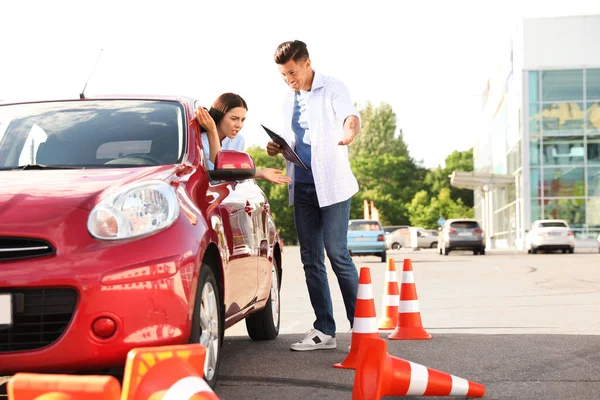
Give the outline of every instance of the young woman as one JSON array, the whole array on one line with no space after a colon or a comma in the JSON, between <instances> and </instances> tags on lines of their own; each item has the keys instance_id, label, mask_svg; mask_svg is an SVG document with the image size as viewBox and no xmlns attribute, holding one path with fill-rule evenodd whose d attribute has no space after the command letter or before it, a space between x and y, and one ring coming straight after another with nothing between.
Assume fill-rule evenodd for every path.
<instances>
[{"instance_id":1,"label":"young woman","mask_svg":"<svg viewBox=\"0 0 600 400\"><path fill-rule=\"evenodd\" d=\"M202 144L208 164L210 170L214 169L214 162L217 153L222 150L234 150L243 151L245 146L245 140L239 133L242 128L245 121L248 108L244 99L239 95L232 93L224 93L217 98L209 110L207 110L203 107L198 107L195 112L197 121L206 132L202 132ZM283 175L283 171L272 168L267 168L265 169L256 171L255 178L262 178L278 184L283 184L291 181L290 177Z\"/></svg>"}]
</instances>

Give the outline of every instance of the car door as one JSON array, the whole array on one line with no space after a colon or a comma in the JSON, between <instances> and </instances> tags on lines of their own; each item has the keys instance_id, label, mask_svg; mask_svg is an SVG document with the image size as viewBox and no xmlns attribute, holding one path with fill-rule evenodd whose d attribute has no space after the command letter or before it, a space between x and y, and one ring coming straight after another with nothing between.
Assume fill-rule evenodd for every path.
<instances>
[{"instance_id":1,"label":"car door","mask_svg":"<svg viewBox=\"0 0 600 400\"><path fill-rule=\"evenodd\" d=\"M257 240L255 222L257 218L256 214L260 212L259 208L253 201L253 180L247 180L236 183L235 187L220 205L220 212L224 223L230 256L225 269L228 276L228 287L225 292L227 300L226 318L242 310L254 302L257 289L258 250L259 244Z\"/></svg>"},{"instance_id":2,"label":"car door","mask_svg":"<svg viewBox=\"0 0 600 400\"><path fill-rule=\"evenodd\" d=\"M256 205L257 211L255 214L254 225L258 246L258 262L257 301L262 300L269 295L269 291L271 280L271 275L273 263L271 259L271 250L274 245L276 234L275 225L270 212L270 206L266 197L259 187L255 184L252 200Z\"/></svg>"}]
</instances>

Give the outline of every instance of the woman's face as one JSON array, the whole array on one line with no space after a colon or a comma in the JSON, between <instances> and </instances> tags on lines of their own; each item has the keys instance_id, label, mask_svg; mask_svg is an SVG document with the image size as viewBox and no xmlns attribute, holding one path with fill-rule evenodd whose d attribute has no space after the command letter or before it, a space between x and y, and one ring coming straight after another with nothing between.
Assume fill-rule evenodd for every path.
<instances>
[{"instance_id":1,"label":"woman's face","mask_svg":"<svg viewBox=\"0 0 600 400\"><path fill-rule=\"evenodd\" d=\"M237 107L232 109L225 113L218 125L218 129L220 134L224 137L233 138L237 135L242 128L246 117L247 110L243 107Z\"/></svg>"}]
</instances>

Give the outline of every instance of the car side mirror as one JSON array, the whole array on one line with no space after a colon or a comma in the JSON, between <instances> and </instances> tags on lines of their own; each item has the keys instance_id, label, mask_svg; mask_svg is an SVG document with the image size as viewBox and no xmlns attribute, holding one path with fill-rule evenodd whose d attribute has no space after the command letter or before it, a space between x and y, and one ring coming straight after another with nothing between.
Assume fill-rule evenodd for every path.
<instances>
[{"instance_id":1,"label":"car side mirror","mask_svg":"<svg viewBox=\"0 0 600 400\"><path fill-rule=\"evenodd\" d=\"M223 150L216 154L214 165L214 169L209 171L210 178L215 180L234 181L249 179L254 178L256 170L254 162L252 158L248 153L232 150Z\"/></svg>"},{"instance_id":2,"label":"car side mirror","mask_svg":"<svg viewBox=\"0 0 600 400\"><path fill-rule=\"evenodd\" d=\"M527 229L526 228L525 233L528 233L530 231Z\"/></svg>"}]
</instances>

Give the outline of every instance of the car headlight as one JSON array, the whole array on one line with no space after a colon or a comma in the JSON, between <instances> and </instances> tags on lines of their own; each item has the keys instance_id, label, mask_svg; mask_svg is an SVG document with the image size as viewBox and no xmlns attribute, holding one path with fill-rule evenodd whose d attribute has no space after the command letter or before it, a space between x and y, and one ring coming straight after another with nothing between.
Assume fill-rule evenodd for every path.
<instances>
[{"instance_id":1,"label":"car headlight","mask_svg":"<svg viewBox=\"0 0 600 400\"><path fill-rule=\"evenodd\" d=\"M94 207L89 216L87 226L91 235L98 239L109 240L127 239L154 233L171 226L179 216L180 209L175 190L168 183L161 181L148 181L133 185L104 199Z\"/></svg>"}]
</instances>

